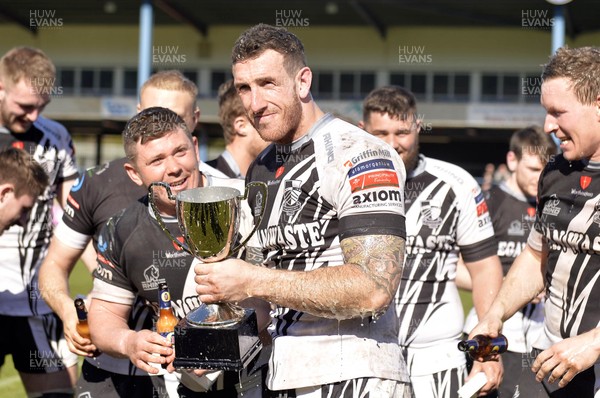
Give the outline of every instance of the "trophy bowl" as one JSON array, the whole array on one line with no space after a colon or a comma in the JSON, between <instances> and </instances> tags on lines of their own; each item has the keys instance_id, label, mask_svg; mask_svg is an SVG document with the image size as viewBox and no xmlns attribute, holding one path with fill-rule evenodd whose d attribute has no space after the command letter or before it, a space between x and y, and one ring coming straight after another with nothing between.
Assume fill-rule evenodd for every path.
<instances>
[{"instance_id":1,"label":"trophy bowl","mask_svg":"<svg viewBox=\"0 0 600 398\"><path fill-rule=\"evenodd\" d=\"M262 206L259 218L250 232L242 241L240 237L240 218L243 200L247 199L249 187L254 186L260 189L258 194L266 197L267 189L264 183L254 182L247 184L244 196L235 188L216 186L201 187L182 191L174 197L168 183L159 182L149 185L149 203L160 226L174 243L203 262L218 262L238 252L255 232L262 218L265 200L261 200ZM203 303L181 319L174 332L175 350L176 354L174 364L175 368L194 368L232 370L241 370L259 353L262 346L258 337L257 320L253 309L245 309L233 303L223 303L207 304ZM179 228L182 234L183 242L174 237L166 227L154 200L154 189L158 185L167 191L168 198L176 202L176 214Z\"/></svg>"}]
</instances>

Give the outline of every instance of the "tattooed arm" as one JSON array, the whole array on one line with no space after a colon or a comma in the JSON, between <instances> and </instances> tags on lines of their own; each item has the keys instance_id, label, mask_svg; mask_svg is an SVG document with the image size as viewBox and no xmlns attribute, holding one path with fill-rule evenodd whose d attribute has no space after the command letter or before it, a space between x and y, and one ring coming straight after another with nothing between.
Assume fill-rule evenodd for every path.
<instances>
[{"instance_id":1,"label":"tattooed arm","mask_svg":"<svg viewBox=\"0 0 600 398\"><path fill-rule=\"evenodd\" d=\"M249 297L256 297L282 306L296 309L321 317L344 319L381 314L389 306L399 285L404 257L404 239L396 236L386 235L366 235L344 239L341 243L345 264L339 266L325 267L306 272L298 271L277 270L254 266L242 260L230 259L217 263L199 263L195 268L198 294L203 302L233 301L237 302Z\"/></svg>"}]
</instances>

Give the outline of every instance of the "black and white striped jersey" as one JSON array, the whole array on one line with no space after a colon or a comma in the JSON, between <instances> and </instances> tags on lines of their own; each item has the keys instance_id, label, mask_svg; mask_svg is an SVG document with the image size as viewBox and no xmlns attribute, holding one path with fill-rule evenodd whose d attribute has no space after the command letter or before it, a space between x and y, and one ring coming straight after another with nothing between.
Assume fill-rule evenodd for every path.
<instances>
[{"instance_id":1,"label":"black and white striped jersey","mask_svg":"<svg viewBox=\"0 0 600 398\"><path fill-rule=\"evenodd\" d=\"M405 171L401 160L392 148L379 139L352 125L327 114L318 121L306 135L290 145L270 145L257 159L248 172L247 181L263 181L268 185L268 191L265 214L256 233L254 243L264 251L266 265L273 268L297 271L308 271L345 264L339 241L354 236L386 234L405 237L403 191ZM273 320L270 330L274 340L268 384L270 389L278 390L318 385L361 377L377 377L396 380L407 380L397 340L397 320L393 306L380 318L375 321L369 317L343 320L322 318L296 309L277 306L272 313ZM264 197L250 199L250 205L256 215Z\"/></svg>"},{"instance_id":2,"label":"black and white striped jersey","mask_svg":"<svg viewBox=\"0 0 600 398\"><path fill-rule=\"evenodd\" d=\"M457 261L460 253L466 262L479 260L496 254L496 244L491 220L483 194L475 179L463 169L452 164L420 155L417 166L407 179L405 187L405 199L407 227L407 239L405 265L401 285L396 298L396 305L400 323L399 342L408 349L407 361L411 375L421 375L456 367L464 362L464 356L455 347L462 332L464 317L462 305L455 282ZM433 352L437 352L436 361L431 361Z\"/></svg>"},{"instance_id":3,"label":"black and white striped jersey","mask_svg":"<svg viewBox=\"0 0 600 398\"><path fill-rule=\"evenodd\" d=\"M0 237L0 306L0 313L7 315L27 316L50 313L52 311L43 300L39 292L37 278L38 270L46 254L53 228L52 219L52 208L59 184L63 181L77 178L78 174L71 137L65 127L58 123L40 116L26 133L12 133L5 129L0 129L0 147L14 146L25 150L40 164L49 176L49 185L45 192L40 196L31 211L26 226L14 225Z\"/></svg>"},{"instance_id":4,"label":"black and white striped jersey","mask_svg":"<svg viewBox=\"0 0 600 398\"><path fill-rule=\"evenodd\" d=\"M534 249L541 250L545 241L549 250L545 276L546 281L545 330L546 341L539 340L534 346L543 349L565 338L576 336L599 326L600 322L600 163L583 161L568 162L561 154L547 165L539 181L537 216L535 227L529 237L528 242Z\"/></svg>"}]
</instances>

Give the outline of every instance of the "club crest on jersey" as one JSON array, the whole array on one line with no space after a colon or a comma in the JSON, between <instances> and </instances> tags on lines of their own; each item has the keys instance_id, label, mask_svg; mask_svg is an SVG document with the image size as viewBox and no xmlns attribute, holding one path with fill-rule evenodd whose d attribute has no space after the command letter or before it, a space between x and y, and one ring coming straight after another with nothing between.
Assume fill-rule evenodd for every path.
<instances>
[{"instance_id":1,"label":"club crest on jersey","mask_svg":"<svg viewBox=\"0 0 600 398\"><path fill-rule=\"evenodd\" d=\"M263 199L263 194L260 192L258 192L255 197L255 205L253 211L254 215L260 215L262 211L262 205L264 198Z\"/></svg>"},{"instance_id":2,"label":"club crest on jersey","mask_svg":"<svg viewBox=\"0 0 600 398\"><path fill-rule=\"evenodd\" d=\"M600 227L600 199L594 206L594 211L593 222L598 224Z\"/></svg>"},{"instance_id":3,"label":"club crest on jersey","mask_svg":"<svg viewBox=\"0 0 600 398\"><path fill-rule=\"evenodd\" d=\"M560 212L561 210L559 206L560 202L561 201L557 198L556 194L552 194L549 199L549 200L545 202L544 207L542 211L543 214L545 214L553 216L557 216Z\"/></svg>"},{"instance_id":4,"label":"club crest on jersey","mask_svg":"<svg viewBox=\"0 0 600 398\"><path fill-rule=\"evenodd\" d=\"M299 199L301 192L301 180L285 180L285 186L283 196L283 200L281 216L283 223L292 223L295 217L296 213L300 210L301 206Z\"/></svg>"},{"instance_id":5,"label":"club crest on jersey","mask_svg":"<svg viewBox=\"0 0 600 398\"><path fill-rule=\"evenodd\" d=\"M441 205L437 201L429 200L421 201L421 215L423 224L434 230L436 228L442 223L441 214Z\"/></svg>"}]
</instances>

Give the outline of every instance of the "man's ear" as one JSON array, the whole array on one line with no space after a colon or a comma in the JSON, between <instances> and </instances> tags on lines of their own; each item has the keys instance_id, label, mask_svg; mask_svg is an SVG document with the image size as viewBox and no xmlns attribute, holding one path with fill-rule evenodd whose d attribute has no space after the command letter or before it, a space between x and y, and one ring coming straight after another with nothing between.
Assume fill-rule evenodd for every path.
<instances>
[{"instance_id":1,"label":"man's ear","mask_svg":"<svg viewBox=\"0 0 600 398\"><path fill-rule=\"evenodd\" d=\"M360 120L358 123L358 127L364 130L367 130L365 129L365 125L363 121L363 120Z\"/></svg>"},{"instance_id":2,"label":"man's ear","mask_svg":"<svg viewBox=\"0 0 600 398\"><path fill-rule=\"evenodd\" d=\"M296 79L298 94L301 99L307 98L310 94L310 90L312 82L312 72L309 67L305 66L299 70L296 76Z\"/></svg>"},{"instance_id":3,"label":"man's ear","mask_svg":"<svg viewBox=\"0 0 600 398\"><path fill-rule=\"evenodd\" d=\"M10 183L2 183L4 184L0 184L0 203L3 203L7 198L10 193L14 193L14 185Z\"/></svg>"},{"instance_id":4,"label":"man's ear","mask_svg":"<svg viewBox=\"0 0 600 398\"><path fill-rule=\"evenodd\" d=\"M142 187L143 183L139 175L134 167L131 163L127 162L123 165L128 175L133 182L138 185Z\"/></svg>"},{"instance_id":5,"label":"man's ear","mask_svg":"<svg viewBox=\"0 0 600 398\"><path fill-rule=\"evenodd\" d=\"M518 164L518 160L516 154L512 151L508 151L506 157L506 161L507 167L510 172L515 172L516 169Z\"/></svg>"},{"instance_id":6,"label":"man's ear","mask_svg":"<svg viewBox=\"0 0 600 398\"><path fill-rule=\"evenodd\" d=\"M233 122L233 127L236 134L237 135L245 137L247 134L245 130L249 122L247 118L243 116L237 116Z\"/></svg>"}]
</instances>

